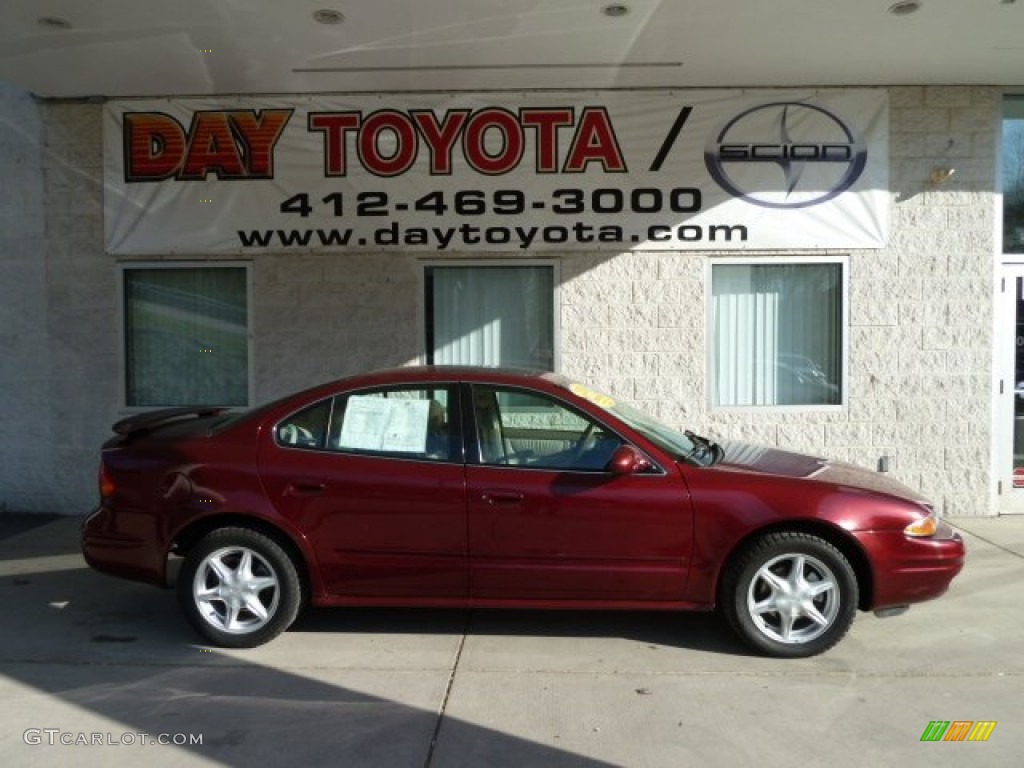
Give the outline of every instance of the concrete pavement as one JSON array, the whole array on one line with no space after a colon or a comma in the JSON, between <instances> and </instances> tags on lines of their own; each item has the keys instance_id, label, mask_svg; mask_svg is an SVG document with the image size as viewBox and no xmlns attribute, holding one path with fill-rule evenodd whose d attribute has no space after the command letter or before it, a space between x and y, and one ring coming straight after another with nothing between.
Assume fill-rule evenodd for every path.
<instances>
[{"instance_id":1,"label":"concrete pavement","mask_svg":"<svg viewBox=\"0 0 1024 768\"><path fill-rule=\"evenodd\" d=\"M88 570L78 552L77 519L0 519L0 758L5 766L265 766L588 766L929 766L1019 766L1024 739L1024 517L954 520L969 540L968 565L945 597L888 620L861 613L844 642L822 657L783 662L749 655L717 617L708 615L387 610L318 610L307 613L285 636L251 651L226 651L202 646L180 616L174 593L114 579ZM931 721L996 721L987 743L920 742L921 735Z\"/></svg>"}]
</instances>

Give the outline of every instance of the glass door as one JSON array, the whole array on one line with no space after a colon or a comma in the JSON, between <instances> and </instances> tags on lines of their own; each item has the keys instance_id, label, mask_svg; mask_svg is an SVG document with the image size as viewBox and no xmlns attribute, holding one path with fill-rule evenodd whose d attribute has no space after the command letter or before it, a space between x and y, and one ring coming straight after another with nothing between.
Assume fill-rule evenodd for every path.
<instances>
[{"instance_id":1,"label":"glass door","mask_svg":"<svg viewBox=\"0 0 1024 768\"><path fill-rule=\"evenodd\" d=\"M1000 513L1024 513L1024 265L1004 266L998 286L997 329L995 340L999 362L997 397L997 423L996 428L998 472L998 504Z\"/></svg>"},{"instance_id":2,"label":"glass door","mask_svg":"<svg viewBox=\"0 0 1024 768\"><path fill-rule=\"evenodd\" d=\"M1002 195L1002 265L996 284L996 328L994 341L996 348L996 401L994 430L998 512L1003 513L1024 513L1024 255L1024 188L1024 95L1008 95L1004 97L1000 144L1001 189Z\"/></svg>"}]
</instances>

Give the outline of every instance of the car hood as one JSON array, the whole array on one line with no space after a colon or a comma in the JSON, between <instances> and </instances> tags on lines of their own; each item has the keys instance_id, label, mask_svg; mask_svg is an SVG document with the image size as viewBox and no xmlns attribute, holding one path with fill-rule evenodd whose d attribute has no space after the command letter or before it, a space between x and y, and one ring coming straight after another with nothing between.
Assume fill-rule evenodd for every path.
<instances>
[{"instance_id":1,"label":"car hood","mask_svg":"<svg viewBox=\"0 0 1024 768\"><path fill-rule=\"evenodd\" d=\"M777 448L730 441L720 443L725 456L713 466L716 468L789 478L813 480L895 496L917 503L928 503L927 499L912 489L884 474L872 471L856 465L783 450Z\"/></svg>"}]
</instances>

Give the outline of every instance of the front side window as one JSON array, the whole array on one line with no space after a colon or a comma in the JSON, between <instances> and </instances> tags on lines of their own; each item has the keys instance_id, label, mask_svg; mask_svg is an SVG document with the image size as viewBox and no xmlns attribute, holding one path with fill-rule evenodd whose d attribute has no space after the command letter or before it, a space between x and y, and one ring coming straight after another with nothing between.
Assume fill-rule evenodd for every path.
<instances>
[{"instance_id":1,"label":"front side window","mask_svg":"<svg viewBox=\"0 0 1024 768\"><path fill-rule=\"evenodd\" d=\"M622 440L600 424L554 399L542 395L486 386L476 386L472 389L480 463L491 465L510 465L539 469L585 471L600 471L605 469Z\"/></svg>"},{"instance_id":2,"label":"front side window","mask_svg":"<svg viewBox=\"0 0 1024 768\"><path fill-rule=\"evenodd\" d=\"M426 297L427 363L440 365L476 365L518 367L545 370L554 369L554 269L550 266L459 266L427 267L425 275Z\"/></svg>"},{"instance_id":3,"label":"front side window","mask_svg":"<svg viewBox=\"0 0 1024 768\"><path fill-rule=\"evenodd\" d=\"M249 333L247 268L236 267L126 268L123 273L125 346L126 405L142 407L208 405L245 406L249 400Z\"/></svg>"},{"instance_id":4,"label":"front side window","mask_svg":"<svg viewBox=\"0 0 1024 768\"><path fill-rule=\"evenodd\" d=\"M710 385L712 406L826 406L842 404L844 320L843 264L837 263L764 264L713 263L711 278L711 318Z\"/></svg>"}]
</instances>

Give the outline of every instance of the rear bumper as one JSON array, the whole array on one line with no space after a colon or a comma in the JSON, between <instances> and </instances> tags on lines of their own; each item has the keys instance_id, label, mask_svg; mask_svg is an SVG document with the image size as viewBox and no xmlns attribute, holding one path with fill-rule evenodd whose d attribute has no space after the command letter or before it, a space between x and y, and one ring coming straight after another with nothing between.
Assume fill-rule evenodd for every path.
<instances>
[{"instance_id":1,"label":"rear bumper","mask_svg":"<svg viewBox=\"0 0 1024 768\"><path fill-rule=\"evenodd\" d=\"M952 581L961 571L965 562L966 550L962 537L949 526L943 523L935 537L917 538L905 535L902 531L872 531L855 533L873 566L873 587L871 604L865 607L874 610L926 601L940 596L947 591Z\"/></svg>"},{"instance_id":2,"label":"rear bumper","mask_svg":"<svg viewBox=\"0 0 1024 768\"><path fill-rule=\"evenodd\" d=\"M166 587L166 556L155 543L159 540L152 515L130 515L120 512L115 516L109 509L101 506L85 518L82 525L82 551L87 564L95 570L122 578Z\"/></svg>"}]
</instances>

